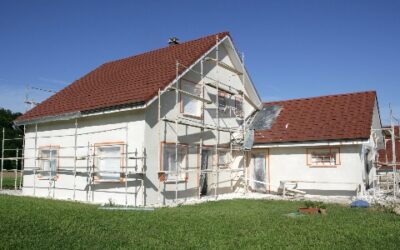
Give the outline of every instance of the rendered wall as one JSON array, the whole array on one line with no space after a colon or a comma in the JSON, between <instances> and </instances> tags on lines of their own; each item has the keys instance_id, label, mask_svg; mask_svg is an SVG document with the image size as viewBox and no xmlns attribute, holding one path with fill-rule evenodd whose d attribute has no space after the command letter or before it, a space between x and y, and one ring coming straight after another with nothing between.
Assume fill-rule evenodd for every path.
<instances>
[{"instance_id":1,"label":"rendered wall","mask_svg":"<svg viewBox=\"0 0 400 250\"><path fill-rule=\"evenodd\" d=\"M126 197L125 190L125 183L105 183L95 184L89 187L88 182L87 166L93 166L94 158L90 158L90 163L86 155L92 155L93 151L88 151L88 144L93 148L94 143L110 143L121 142L125 144L128 137L128 152L133 152L137 149L140 153L143 147L144 133L144 116L143 111L129 111L119 113L82 118L78 119L77 153L77 157L83 159L77 161L77 171L85 173L78 173L75 180L76 189L75 194L75 199L79 201L86 201L98 203L107 203L111 201L118 204L125 204L127 198L129 205L142 205L143 196L140 187L140 182L134 180L134 176L129 176L128 187L128 197ZM37 148L48 146L54 147L59 146L59 168L57 181L49 183L49 180L39 178L38 174L34 175L33 169L35 166L35 125L27 126L25 141L25 164L23 194L60 199L73 199L74 177L73 173L74 165L74 146L75 120L69 121L62 121L43 124L38 124L37 143ZM139 171L143 164L136 164L136 160L128 159L128 166L138 166L139 169L128 168L128 171ZM40 161L36 161L37 166Z\"/></svg>"},{"instance_id":2,"label":"rendered wall","mask_svg":"<svg viewBox=\"0 0 400 250\"><path fill-rule=\"evenodd\" d=\"M297 189L305 190L309 193L324 194L349 195L355 192L363 182L363 167L360 156L361 150L361 145L340 145L340 165L333 167L313 167L307 165L307 148L313 147L281 147L256 150L259 151L269 153L268 160L269 164L267 167L267 180L271 185L271 192L277 192L281 181L300 181ZM301 181L312 182L329 182L332 184L326 183L302 183ZM251 178L251 168L249 168L249 174ZM352 184L344 184L346 183L354 183Z\"/></svg>"}]
</instances>

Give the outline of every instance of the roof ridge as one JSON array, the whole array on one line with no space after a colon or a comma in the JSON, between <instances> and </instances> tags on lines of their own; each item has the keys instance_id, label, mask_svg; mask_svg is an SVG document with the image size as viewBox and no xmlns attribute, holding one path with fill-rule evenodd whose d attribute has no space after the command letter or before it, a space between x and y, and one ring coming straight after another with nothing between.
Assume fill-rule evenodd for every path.
<instances>
[{"instance_id":1,"label":"roof ridge","mask_svg":"<svg viewBox=\"0 0 400 250\"><path fill-rule=\"evenodd\" d=\"M346 93L336 94L323 95L319 96L306 97L289 99L266 102L263 102L263 105L267 104L271 104L281 102L295 101L304 100L314 99L330 97L337 97L351 95L356 95L360 94L373 93L376 95L376 90L369 90L365 91L362 91Z\"/></svg>"},{"instance_id":2,"label":"roof ridge","mask_svg":"<svg viewBox=\"0 0 400 250\"><path fill-rule=\"evenodd\" d=\"M171 46L169 45L156 49L150 50L134 55L118 59L110 61L104 62L101 66L129 59L132 59L136 57L143 56L147 54L158 52L162 51L163 50L171 48ZM205 36L201 37L191 40L186 41L182 43L176 44L178 45L172 45L175 47L182 45L186 45L189 43L196 42L198 41L207 39L213 36L221 35L221 39L222 38L228 35L229 37L230 35L231 34L227 31L222 31L224 32L221 32Z\"/></svg>"}]
</instances>

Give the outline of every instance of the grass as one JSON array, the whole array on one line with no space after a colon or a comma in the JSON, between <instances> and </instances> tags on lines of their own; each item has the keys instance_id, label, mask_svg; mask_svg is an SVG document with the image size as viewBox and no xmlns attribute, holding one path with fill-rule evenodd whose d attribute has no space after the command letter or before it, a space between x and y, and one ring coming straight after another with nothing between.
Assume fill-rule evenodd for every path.
<instances>
[{"instance_id":1,"label":"grass","mask_svg":"<svg viewBox=\"0 0 400 250\"><path fill-rule=\"evenodd\" d=\"M394 214L375 211L371 209L352 209L338 205L328 205L328 216L314 215L292 218L284 215L295 211L305 203L300 202L249 200L239 200L212 202L197 205L158 209L152 212L136 211L112 211L98 210L96 206L71 202L0 195L0 248L9 249L33 248L38 249L100 249L116 248L139 249L147 248L186 249L264 249L268 248L311 249L400 249L400 217Z\"/></svg>"}]
</instances>

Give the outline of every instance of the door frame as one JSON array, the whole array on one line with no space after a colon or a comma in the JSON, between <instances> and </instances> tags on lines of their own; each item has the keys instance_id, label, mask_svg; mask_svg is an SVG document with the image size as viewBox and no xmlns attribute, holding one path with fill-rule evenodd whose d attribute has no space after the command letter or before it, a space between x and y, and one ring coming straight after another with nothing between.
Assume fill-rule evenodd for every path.
<instances>
[{"instance_id":1,"label":"door frame","mask_svg":"<svg viewBox=\"0 0 400 250\"><path fill-rule=\"evenodd\" d=\"M214 166L213 165L215 162L213 150L213 146L205 145L202 146L202 150L201 152L200 147L198 148L199 162L199 175L197 179L198 181L198 190L199 196L206 196L208 195L208 191L209 185L208 186L209 178L209 173L204 173L205 177L207 181L206 194L201 194L202 189L201 184L201 177L203 173L201 172L202 168L202 155L204 151L208 151L209 153L208 157L208 161L210 161L210 156L211 158L212 165L211 166L209 164L207 164L207 169L211 169L209 168Z\"/></svg>"},{"instance_id":2,"label":"door frame","mask_svg":"<svg viewBox=\"0 0 400 250\"><path fill-rule=\"evenodd\" d=\"M254 163L253 156L256 154L260 154L260 153L264 154L265 162L266 163L265 170L266 176L265 176L266 188L266 192L269 193L271 192L271 187L270 164L270 152L269 148L265 148L263 149L254 149L250 151L250 159L249 164L250 168L248 169L248 173L249 177L251 173L252 176L251 177L253 180L254 170Z\"/></svg>"}]
</instances>

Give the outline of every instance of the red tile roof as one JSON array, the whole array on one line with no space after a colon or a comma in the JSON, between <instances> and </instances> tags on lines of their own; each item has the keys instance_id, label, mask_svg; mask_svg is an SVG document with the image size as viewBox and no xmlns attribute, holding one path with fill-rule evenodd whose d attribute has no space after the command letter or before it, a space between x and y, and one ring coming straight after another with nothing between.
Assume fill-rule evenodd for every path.
<instances>
[{"instance_id":1,"label":"red tile roof","mask_svg":"<svg viewBox=\"0 0 400 250\"><path fill-rule=\"evenodd\" d=\"M255 144L268 143L291 142L316 141L358 139L368 139L370 135L371 129L373 110L376 99L376 91L365 92L335 95L326 96L264 103L264 106L279 105L282 109L270 130L255 131Z\"/></svg>"},{"instance_id":2,"label":"red tile roof","mask_svg":"<svg viewBox=\"0 0 400 250\"><path fill-rule=\"evenodd\" d=\"M147 102L153 97L157 95L158 89L163 89L174 80L176 73L176 61L186 66L191 65L216 44L216 35L220 39L230 35L227 31L195 40L167 47L119 60L106 63L71 84L20 117L15 121L20 122L47 116L51 116L80 111L86 111L116 106ZM181 66L178 73L184 72L185 68Z\"/></svg>"}]
</instances>

